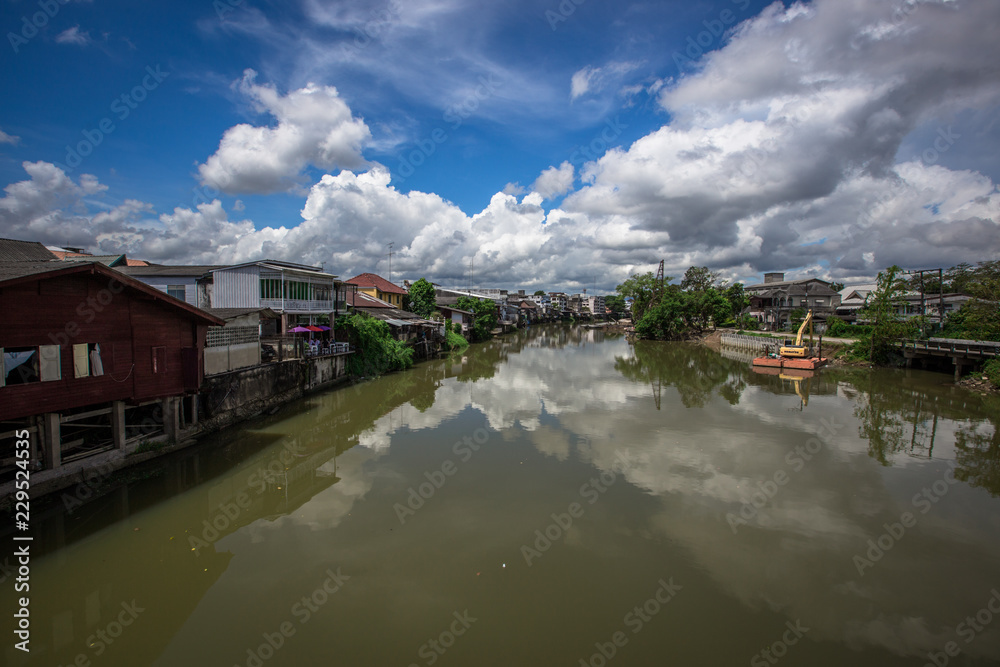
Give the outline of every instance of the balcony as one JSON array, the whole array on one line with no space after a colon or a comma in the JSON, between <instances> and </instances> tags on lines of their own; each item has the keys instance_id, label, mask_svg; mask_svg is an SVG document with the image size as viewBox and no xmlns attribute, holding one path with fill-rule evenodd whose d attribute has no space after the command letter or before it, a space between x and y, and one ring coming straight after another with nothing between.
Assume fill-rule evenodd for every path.
<instances>
[{"instance_id":1,"label":"balcony","mask_svg":"<svg viewBox=\"0 0 1000 667\"><path fill-rule=\"evenodd\" d=\"M307 300L285 299L261 299L261 306L278 312L301 313L330 313L338 310L342 312L346 311L346 304L342 301L337 304L332 300Z\"/></svg>"}]
</instances>

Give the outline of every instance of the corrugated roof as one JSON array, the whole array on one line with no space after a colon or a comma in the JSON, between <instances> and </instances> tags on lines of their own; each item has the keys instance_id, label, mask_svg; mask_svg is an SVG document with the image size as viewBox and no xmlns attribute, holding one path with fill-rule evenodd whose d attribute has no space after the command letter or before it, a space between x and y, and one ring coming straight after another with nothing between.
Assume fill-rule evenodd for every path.
<instances>
[{"instance_id":1,"label":"corrugated roof","mask_svg":"<svg viewBox=\"0 0 1000 667\"><path fill-rule=\"evenodd\" d=\"M127 275L134 276L152 277L157 276L172 276L199 277L216 269L223 268L224 265L150 265L148 266L123 266L113 267L117 270Z\"/></svg>"},{"instance_id":2,"label":"corrugated roof","mask_svg":"<svg viewBox=\"0 0 1000 667\"><path fill-rule=\"evenodd\" d=\"M0 239L0 261L8 262L15 261L19 262L24 261L34 262L55 260L56 256L42 244L37 242L24 241L9 239Z\"/></svg>"},{"instance_id":3,"label":"corrugated roof","mask_svg":"<svg viewBox=\"0 0 1000 667\"><path fill-rule=\"evenodd\" d=\"M116 268L119 266L126 266L126 258L125 254L111 255L86 255L82 254L76 255L71 254L61 261L88 261L99 262L109 267Z\"/></svg>"},{"instance_id":4,"label":"corrugated roof","mask_svg":"<svg viewBox=\"0 0 1000 667\"><path fill-rule=\"evenodd\" d=\"M373 273L363 273L346 281L361 287L375 287L381 292L393 294L407 294L406 290Z\"/></svg>"},{"instance_id":5,"label":"corrugated roof","mask_svg":"<svg viewBox=\"0 0 1000 667\"><path fill-rule=\"evenodd\" d=\"M359 308L392 308L393 306L389 303L366 294L362 292L357 292L352 290L347 293L347 302L349 306Z\"/></svg>"},{"instance_id":6,"label":"corrugated roof","mask_svg":"<svg viewBox=\"0 0 1000 667\"><path fill-rule=\"evenodd\" d=\"M36 277L44 279L84 272L99 274L118 282L129 288L141 292L166 305L185 311L188 315L215 325L221 326L224 322L221 318L173 297L155 288L95 261L51 261L49 262L0 262L0 288L7 282L17 283L26 282Z\"/></svg>"},{"instance_id":7,"label":"corrugated roof","mask_svg":"<svg viewBox=\"0 0 1000 667\"><path fill-rule=\"evenodd\" d=\"M0 282L56 271L64 270L78 266L89 264L91 262L63 262L55 260L48 261L8 261L0 262Z\"/></svg>"}]
</instances>

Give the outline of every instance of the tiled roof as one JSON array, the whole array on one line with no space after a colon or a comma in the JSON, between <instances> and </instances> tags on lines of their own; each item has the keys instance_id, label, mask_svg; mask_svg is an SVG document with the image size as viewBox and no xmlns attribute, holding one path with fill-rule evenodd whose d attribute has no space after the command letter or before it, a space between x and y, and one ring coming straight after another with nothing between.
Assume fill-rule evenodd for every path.
<instances>
[{"instance_id":1,"label":"tiled roof","mask_svg":"<svg viewBox=\"0 0 1000 667\"><path fill-rule=\"evenodd\" d=\"M407 294L406 290L373 273L363 273L348 280L347 282L366 288L373 287L384 293L395 294Z\"/></svg>"},{"instance_id":2,"label":"tiled roof","mask_svg":"<svg viewBox=\"0 0 1000 667\"><path fill-rule=\"evenodd\" d=\"M0 261L29 261L34 262L55 260L56 256L43 245L37 242L32 242L9 239L0 239Z\"/></svg>"}]
</instances>

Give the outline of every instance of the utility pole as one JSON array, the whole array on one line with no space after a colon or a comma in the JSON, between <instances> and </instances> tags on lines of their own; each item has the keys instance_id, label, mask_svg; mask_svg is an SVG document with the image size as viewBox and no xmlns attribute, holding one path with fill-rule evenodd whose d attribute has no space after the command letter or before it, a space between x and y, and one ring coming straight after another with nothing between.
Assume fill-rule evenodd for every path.
<instances>
[{"instance_id":1,"label":"utility pole","mask_svg":"<svg viewBox=\"0 0 1000 667\"><path fill-rule=\"evenodd\" d=\"M925 316L925 298L923 274L928 273L937 273L939 278L939 326L943 326L944 317L943 280L943 268L936 269L914 270L902 272L906 275L918 275L920 282L921 307L920 311L921 323L921 335L923 335L923 323Z\"/></svg>"},{"instance_id":2,"label":"utility pole","mask_svg":"<svg viewBox=\"0 0 1000 667\"><path fill-rule=\"evenodd\" d=\"M388 245L389 250L388 254L389 262L389 282L392 283L392 272L391 263L392 259L394 242L390 242Z\"/></svg>"}]
</instances>

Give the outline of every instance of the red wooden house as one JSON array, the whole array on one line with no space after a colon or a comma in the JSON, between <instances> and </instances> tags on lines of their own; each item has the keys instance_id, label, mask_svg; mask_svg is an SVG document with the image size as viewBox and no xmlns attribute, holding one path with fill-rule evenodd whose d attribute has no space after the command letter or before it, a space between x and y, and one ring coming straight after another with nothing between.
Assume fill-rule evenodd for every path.
<instances>
[{"instance_id":1,"label":"red wooden house","mask_svg":"<svg viewBox=\"0 0 1000 667\"><path fill-rule=\"evenodd\" d=\"M34 431L33 446L47 468L59 467L66 459L125 445L126 441L142 433L130 419L160 420L162 430L170 437L176 436L181 422L196 419L196 402L182 403L183 397L196 395L203 377L203 352L207 327L223 325L222 320L97 262L8 261L0 263L0 299L6 320L0 332L0 433L29 424Z\"/></svg>"}]
</instances>

